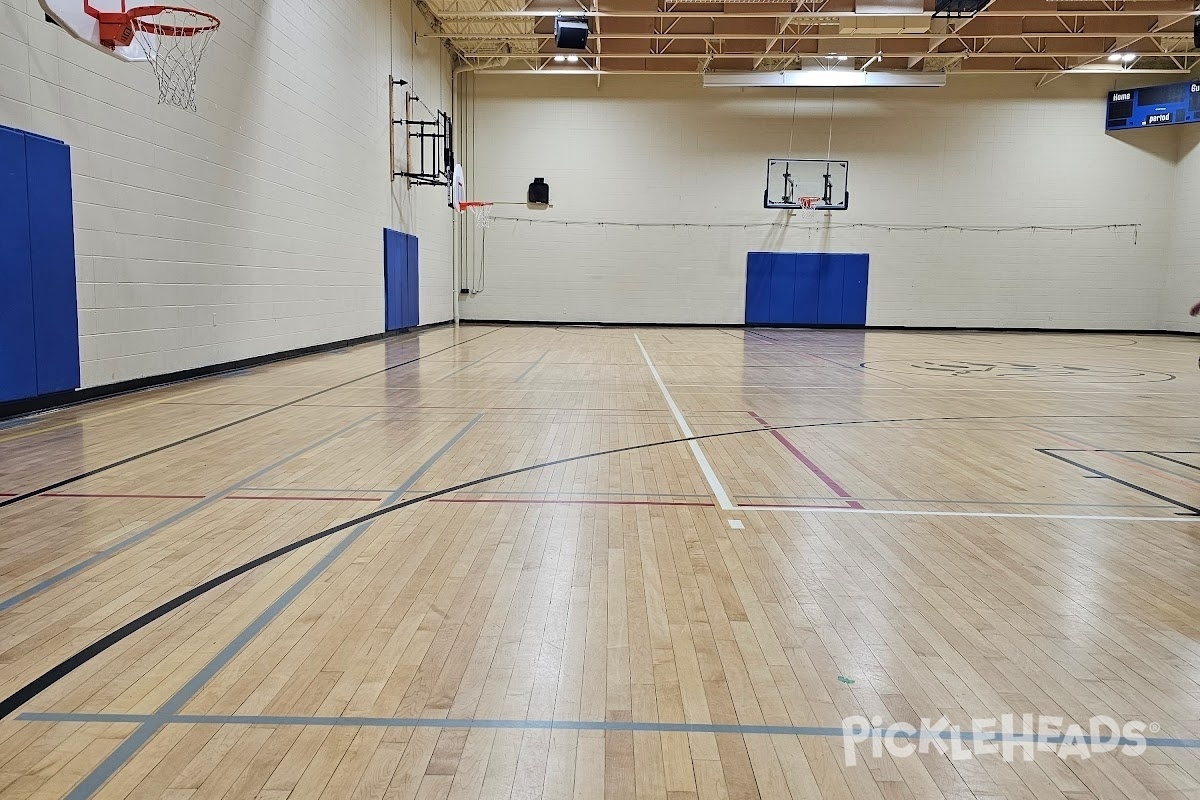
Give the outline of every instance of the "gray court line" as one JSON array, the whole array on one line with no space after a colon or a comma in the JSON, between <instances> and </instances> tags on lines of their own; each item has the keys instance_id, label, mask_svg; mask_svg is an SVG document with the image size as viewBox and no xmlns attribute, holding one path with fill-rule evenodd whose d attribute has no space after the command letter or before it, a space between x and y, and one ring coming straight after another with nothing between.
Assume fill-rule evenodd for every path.
<instances>
[{"instance_id":1,"label":"gray court line","mask_svg":"<svg viewBox=\"0 0 1200 800\"><path fill-rule=\"evenodd\" d=\"M483 362L496 353L500 352L501 348L497 349L453 371L434 380L433 382L439 382L479 364ZM388 387L391 388L421 388L419 387ZM490 388L488 391L492 391Z\"/></svg>"},{"instance_id":2,"label":"gray court line","mask_svg":"<svg viewBox=\"0 0 1200 800\"><path fill-rule=\"evenodd\" d=\"M153 737L167 721L172 718L225 666L256 636L346 551L375 521L370 520L355 527L220 651L152 715L146 719L102 762L65 796L64 800L83 800L89 798ZM394 504L417 481L479 421L481 413L464 426L381 503L380 508Z\"/></svg>"},{"instance_id":3,"label":"gray court line","mask_svg":"<svg viewBox=\"0 0 1200 800\"><path fill-rule=\"evenodd\" d=\"M513 382L519 382L545 358L548 353L548 351L542 354L536 361L531 364L515 378Z\"/></svg>"},{"instance_id":4,"label":"gray court line","mask_svg":"<svg viewBox=\"0 0 1200 800\"><path fill-rule=\"evenodd\" d=\"M822 501L855 500L862 502L946 504L964 505L1004 506L1053 507L1078 508L1124 508L1157 509L1168 508L1167 504L1107 504L1003 501L947 499L915 499L850 497L852 498L761 495L737 495L738 498L747 499Z\"/></svg>"},{"instance_id":5,"label":"gray court line","mask_svg":"<svg viewBox=\"0 0 1200 800\"><path fill-rule=\"evenodd\" d=\"M356 493L378 494L392 491L392 487L359 489L320 487L272 487L246 486L241 488L245 491L270 492L317 492L333 494Z\"/></svg>"},{"instance_id":6,"label":"gray court line","mask_svg":"<svg viewBox=\"0 0 1200 800\"><path fill-rule=\"evenodd\" d=\"M62 582L117 553L152 536L162 530L237 491L244 489L247 485L300 456L322 446L370 419L375 414L371 414L261 469L231 485L205 497L197 502L146 528L43 580L27 589L0 602L0 613Z\"/></svg>"},{"instance_id":7,"label":"gray court line","mask_svg":"<svg viewBox=\"0 0 1200 800\"><path fill-rule=\"evenodd\" d=\"M553 491L461 491L457 495L495 495L548 496L552 495L571 496L655 497L680 498L709 498L704 494L654 493L628 492L568 491L557 492ZM373 489L344 489L324 487L319 488L275 487L243 487L245 491L282 492L297 492L301 491L329 493L375 493L391 491L387 488ZM413 494L424 494L438 489L425 489L414 487L408 491Z\"/></svg>"},{"instance_id":8,"label":"gray court line","mask_svg":"<svg viewBox=\"0 0 1200 800\"><path fill-rule=\"evenodd\" d=\"M176 714L165 715L62 713L27 712L17 716L24 721L76 723L104 723L179 724L418 728L608 731L667 732L850 738L863 732L834 726L795 726L660 722L567 720L402 718L347 716L304 717L300 716ZM1112 743L1105 737L1053 735L1048 736L990 731L947 730L937 731L927 729L914 732L896 731L891 734L900 739L934 739L968 741L1062 744L1068 741L1072 744L1087 745ZM1146 737L1147 747L1200 749L1200 739L1157 737ZM886 728L873 728L872 737L884 737L888 732ZM1121 738L1120 745L1133 745L1136 740Z\"/></svg>"}]
</instances>

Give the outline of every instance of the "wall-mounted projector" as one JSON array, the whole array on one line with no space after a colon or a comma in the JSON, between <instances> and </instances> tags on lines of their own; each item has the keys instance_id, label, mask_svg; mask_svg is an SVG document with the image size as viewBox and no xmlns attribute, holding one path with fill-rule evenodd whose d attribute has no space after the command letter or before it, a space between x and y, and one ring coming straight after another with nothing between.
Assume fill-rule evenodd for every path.
<instances>
[{"instance_id":1,"label":"wall-mounted projector","mask_svg":"<svg viewBox=\"0 0 1200 800\"><path fill-rule=\"evenodd\" d=\"M555 44L559 49L580 50L586 49L589 32L587 17L559 16L555 17Z\"/></svg>"}]
</instances>

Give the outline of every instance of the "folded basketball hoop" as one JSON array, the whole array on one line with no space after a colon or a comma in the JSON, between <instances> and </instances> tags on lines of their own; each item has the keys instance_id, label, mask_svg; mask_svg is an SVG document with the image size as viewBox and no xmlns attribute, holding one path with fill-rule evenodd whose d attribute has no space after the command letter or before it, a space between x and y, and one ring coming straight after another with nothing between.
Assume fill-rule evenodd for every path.
<instances>
[{"instance_id":1,"label":"folded basketball hoop","mask_svg":"<svg viewBox=\"0 0 1200 800\"><path fill-rule=\"evenodd\" d=\"M99 11L85 1L85 10L100 22L100 42L110 48L130 46L136 39L150 62L159 85L160 102L196 112L195 93L197 71L205 51L220 22L216 16L199 10L183 7L157 5L137 7L118 12Z\"/></svg>"}]
</instances>

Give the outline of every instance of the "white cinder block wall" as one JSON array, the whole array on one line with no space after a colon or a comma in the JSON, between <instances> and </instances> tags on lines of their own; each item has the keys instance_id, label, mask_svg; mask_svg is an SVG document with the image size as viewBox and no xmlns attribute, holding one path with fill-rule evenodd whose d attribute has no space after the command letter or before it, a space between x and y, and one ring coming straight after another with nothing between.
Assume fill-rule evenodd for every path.
<instances>
[{"instance_id":1,"label":"white cinder block wall","mask_svg":"<svg viewBox=\"0 0 1200 800\"><path fill-rule=\"evenodd\" d=\"M421 324L446 320L452 315L451 223L443 191L390 183L388 165L388 70L412 81L430 107L450 109L450 58L436 40L421 40L413 51L408 1L375 0L315 3L298 0L200 0L200 6L220 16L222 24L201 66L197 115L157 105L157 88L148 66L122 63L78 42L46 21L37 0L0 0L0 123L64 140L72 147L83 386L94 386L376 333L383 330L382 228L388 226L418 235L421 249Z\"/></svg>"},{"instance_id":2,"label":"white cinder block wall","mask_svg":"<svg viewBox=\"0 0 1200 800\"><path fill-rule=\"evenodd\" d=\"M547 221L702 223L784 223L785 213L761 208L767 158L788 155L790 128L794 157L825 157L829 137L830 90L702 89L695 78L605 77L599 91L593 78L479 75L476 81L475 155L470 166L470 194L480 199L519 201L535 175L548 179L555 208L543 212L501 205L496 214L542 220L541 224L496 222L487 235L485 291L462 300L464 319L735 323L743 321L745 253L752 250L869 252L871 260L868 324L901 325L1157 329L1171 215L1177 133L1172 129L1113 137L1104 133L1104 99L1112 79L1066 78L1037 90L1028 76L953 77L946 89L839 90L834 108L832 157L851 160L851 210L830 216L832 223L993 226L1138 224L1136 239L1132 229L1065 232L891 231L851 227L792 228L633 228L543 224Z\"/></svg>"},{"instance_id":3,"label":"white cinder block wall","mask_svg":"<svg viewBox=\"0 0 1200 800\"><path fill-rule=\"evenodd\" d=\"M1167 330L1200 332L1200 317L1194 318L1188 316L1188 311L1200 298L1200 197L1200 124L1179 127L1179 157L1175 185L1172 233L1166 277L1163 283L1161 314L1163 325Z\"/></svg>"}]
</instances>

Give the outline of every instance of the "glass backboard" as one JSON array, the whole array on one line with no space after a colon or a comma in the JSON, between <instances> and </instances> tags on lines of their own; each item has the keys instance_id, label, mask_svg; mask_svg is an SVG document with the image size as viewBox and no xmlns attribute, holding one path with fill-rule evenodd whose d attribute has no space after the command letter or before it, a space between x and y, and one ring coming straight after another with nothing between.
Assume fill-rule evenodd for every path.
<instances>
[{"instance_id":1,"label":"glass backboard","mask_svg":"<svg viewBox=\"0 0 1200 800\"><path fill-rule=\"evenodd\" d=\"M848 206L848 160L772 158L768 162L767 182L764 198L764 207L785 209L806 208L810 207L819 210L846 210Z\"/></svg>"}]
</instances>

